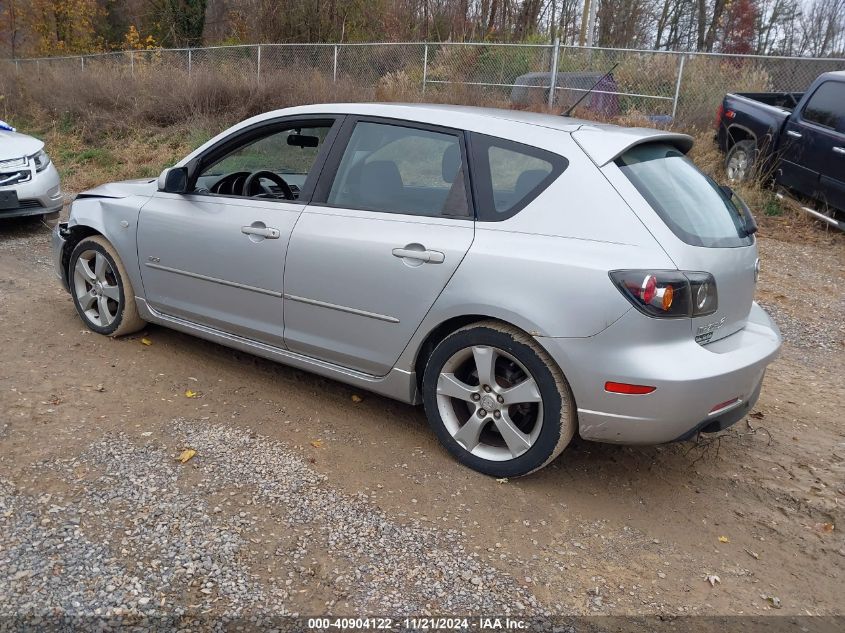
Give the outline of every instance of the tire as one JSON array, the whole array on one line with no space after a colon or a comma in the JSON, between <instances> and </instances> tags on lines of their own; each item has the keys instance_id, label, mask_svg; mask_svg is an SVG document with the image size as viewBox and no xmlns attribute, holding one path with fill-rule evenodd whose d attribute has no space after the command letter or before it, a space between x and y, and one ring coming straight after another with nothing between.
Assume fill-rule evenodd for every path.
<instances>
[{"instance_id":1,"label":"tire","mask_svg":"<svg viewBox=\"0 0 845 633\"><path fill-rule=\"evenodd\" d=\"M96 235L85 238L78 243L72 252L69 263L68 277L71 294L78 314L89 329L101 334L114 337L135 333L147 324L138 315L134 291L131 282L119 257L111 244L102 236ZM101 266L99 276L97 270Z\"/></svg>"},{"instance_id":2,"label":"tire","mask_svg":"<svg viewBox=\"0 0 845 633\"><path fill-rule=\"evenodd\" d=\"M576 408L570 388L560 369L532 337L515 327L496 321L485 321L459 328L438 344L427 360L422 381L423 402L429 423L443 446L463 464L483 474L498 477L519 477L533 472L552 462L571 441L577 426ZM478 376L489 375L487 367L493 367L493 384L486 385ZM507 391L519 387L521 391Z\"/></svg>"},{"instance_id":3,"label":"tire","mask_svg":"<svg viewBox=\"0 0 845 633\"><path fill-rule=\"evenodd\" d=\"M751 140L744 140L738 142L731 147L728 152L725 159L725 167L727 174L729 180L733 182L743 182L753 178L755 171L755 164L757 156L757 149L755 141Z\"/></svg>"}]
</instances>

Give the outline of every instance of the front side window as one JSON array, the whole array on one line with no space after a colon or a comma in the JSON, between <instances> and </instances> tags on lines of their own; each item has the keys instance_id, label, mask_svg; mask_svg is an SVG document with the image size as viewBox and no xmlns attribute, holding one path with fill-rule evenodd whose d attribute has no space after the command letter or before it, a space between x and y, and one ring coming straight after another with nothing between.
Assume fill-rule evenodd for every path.
<instances>
[{"instance_id":1,"label":"front side window","mask_svg":"<svg viewBox=\"0 0 845 633\"><path fill-rule=\"evenodd\" d=\"M803 119L845 134L845 83L826 81L813 94L804 109Z\"/></svg>"},{"instance_id":2,"label":"front side window","mask_svg":"<svg viewBox=\"0 0 845 633\"><path fill-rule=\"evenodd\" d=\"M236 196L286 199L291 200L297 199L330 129L329 125L308 127L297 127L276 131L241 146L202 170L195 185L195 193L200 193Z\"/></svg>"},{"instance_id":3,"label":"front side window","mask_svg":"<svg viewBox=\"0 0 845 633\"><path fill-rule=\"evenodd\" d=\"M449 216L466 217L470 215L465 184L465 177L459 137L452 134L383 123L359 122L355 126L339 165L327 199L329 205L341 207L425 216Z\"/></svg>"},{"instance_id":4,"label":"front side window","mask_svg":"<svg viewBox=\"0 0 845 633\"><path fill-rule=\"evenodd\" d=\"M484 220L502 220L510 217L526 206L553 182L568 165L568 161L562 156L528 145L479 134L472 134L473 156L478 175L479 217Z\"/></svg>"},{"instance_id":5,"label":"front side window","mask_svg":"<svg viewBox=\"0 0 845 633\"><path fill-rule=\"evenodd\" d=\"M616 162L619 167L668 227L683 241L693 246L714 247L733 247L749 245L754 239L746 233L743 205L734 202L733 197L695 167L685 155L672 146L662 143L650 143L636 146L624 153Z\"/></svg>"}]
</instances>

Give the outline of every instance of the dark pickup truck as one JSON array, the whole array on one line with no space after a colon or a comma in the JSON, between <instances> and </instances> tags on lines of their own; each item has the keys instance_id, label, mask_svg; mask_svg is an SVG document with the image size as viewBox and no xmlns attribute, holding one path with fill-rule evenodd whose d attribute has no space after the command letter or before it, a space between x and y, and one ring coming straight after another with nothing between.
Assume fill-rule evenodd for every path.
<instances>
[{"instance_id":1,"label":"dark pickup truck","mask_svg":"<svg viewBox=\"0 0 845 633\"><path fill-rule=\"evenodd\" d=\"M845 70L821 74L805 93L738 93L726 95L717 115L717 143L726 154L726 168L729 179L736 181L745 179L754 173L769 177L777 183L845 213Z\"/></svg>"}]
</instances>

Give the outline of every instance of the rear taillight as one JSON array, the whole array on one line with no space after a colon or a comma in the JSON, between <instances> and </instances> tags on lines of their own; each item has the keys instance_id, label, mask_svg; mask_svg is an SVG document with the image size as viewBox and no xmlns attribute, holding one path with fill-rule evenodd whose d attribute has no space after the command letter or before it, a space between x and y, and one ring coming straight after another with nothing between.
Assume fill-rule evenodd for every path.
<instances>
[{"instance_id":1,"label":"rear taillight","mask_svg":"<svg viewBox=\"0 0 845 633\"><path fill-rule=\"evenodd\" d=\"M720 104L717 109L715 124L716 129L718 129L722 123L723 119L727 119L731 120L736 117L736 112L730 109L726 110L723 104Z\"/></svg>"},{"instance_id":2,"label":"rear taillight","mask_svg":"<svg viewBox=\"0 0 845 633\"><path fill-rule=\"evenodd\" d=\"M718 307L717 292L715 280L711 274L703 272L630 270L616 270L609 273L611 280L628 300L641 312L651 317L670 318L696 317L715 313Z\"/></svg>"}]
</instances>

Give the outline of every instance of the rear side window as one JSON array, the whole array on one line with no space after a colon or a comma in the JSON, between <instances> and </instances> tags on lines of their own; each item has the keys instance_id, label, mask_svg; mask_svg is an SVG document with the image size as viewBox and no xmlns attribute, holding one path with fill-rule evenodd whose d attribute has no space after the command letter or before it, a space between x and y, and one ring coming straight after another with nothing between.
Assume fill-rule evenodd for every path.
<instances>
[{"instance_id":1,"label":"rear side window","mask_svg":"<svg viewBox=\"0 0 845 633\"><path fill-rule=\"evenodd\" d=\"M357 122L341 160L327 200L328 204L334 206L422 216L470 217L459 136L454 134L385 123Z\"/></svg>"},{"instance_id":2,"label":"rear side window","mask_svg":"<svg viewBox=\"0 0 845 633\"><path fill-rule=\"evenodd\" d=\"M497 221L510 218L530 203L560 175L568 165L568 161L562 156L531 146L494 137L473 133L471 139L478 203L478 215L480 220Z\"/></svg>"},{"instance_id":3,"label":"rear side window","mask_svg":"<svg viewBox=\"0 0 845 633\"><path fill-rule=\"evenodd\" d=\"M639 145L627 151L616 161L618 166L671 230L682 240L690 245L706 247L734 247L750 245L754 239L746 234L741 207L711 179L698 170L690 160L675 148L667 144L656 143Z\"/></svg>"},{"instance_id":4,"label":"rear side window","mask_svg":"<svg viewBox=\"0 0 845 633\"><path fill-rule=\"evenodd\" d=\"M840 83L828 81L824 83L815 91L804 109L803 119L816 124L845 133L845 83Z\"/></svg>"}]
</instances>

